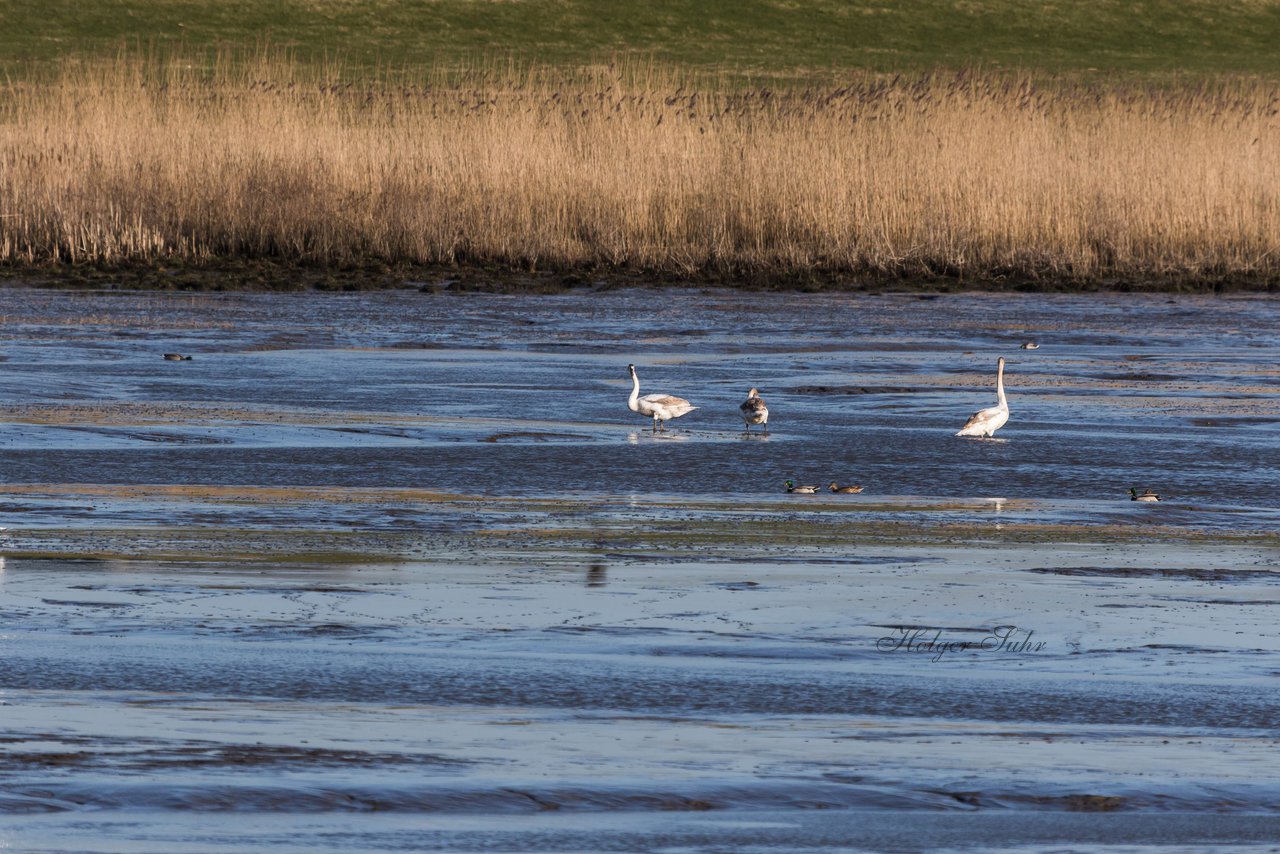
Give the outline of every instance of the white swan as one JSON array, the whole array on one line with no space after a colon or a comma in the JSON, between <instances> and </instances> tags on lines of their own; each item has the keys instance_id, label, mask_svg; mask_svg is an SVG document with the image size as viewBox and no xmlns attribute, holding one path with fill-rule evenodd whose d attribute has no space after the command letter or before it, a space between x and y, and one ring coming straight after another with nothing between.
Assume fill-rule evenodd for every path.
<instances>
[{"instance_id":1,"label":"white swan","mask_svg":"<svg viewBox=\"0 0 1280 854\"><path fill-rule=\"evenodd\" d=\"M739 406L745 423L747 433L752 424L762 424L766 435L768 431L767 425L769 412L764 400L759 397L757 389L753 387L749 390L747 399Z\"/></svg>"},{"instance_id":2,"label":"white swan","mask_svg":"<svg viewBox=\"0 0 1280 854\"><path fill-rule=\"evenodd\" d=\"M1009 417L1009 409L1004 389L1003 378L1005 359L1001 356L998 361L997 386L998 402L996 406L987 408L977 412L969 418L960 431L954 434L959 437L989 437L1007 422Z\"/></svg>"},{"instance_id":3,"label":"white swan","mask_svg":"<svg viewBox=\"0 0 1280 854\"><path fill-rule=\"evenodd\" d=\"M697 408L685 399L669 395L651 394L639 398L639 382L635 367L632 363L628 368L633 383L633 387L628 404L630 410L652 418L654 431L660 430L660 424L664 429L665 421L679 417Z\"/></svg>"}]
</instances>

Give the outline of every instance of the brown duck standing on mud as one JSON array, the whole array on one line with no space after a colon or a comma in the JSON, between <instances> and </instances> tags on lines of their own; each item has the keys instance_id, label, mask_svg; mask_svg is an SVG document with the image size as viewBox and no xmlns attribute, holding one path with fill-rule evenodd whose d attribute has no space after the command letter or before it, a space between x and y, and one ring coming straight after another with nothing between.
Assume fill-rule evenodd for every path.
<instances>
[{"instance_id":1,"label":"brown duck standing on mud","mask_svg":"<svg viewBox=\"0 0 1280 854\"><path fill-rule=\"evenodd\" d=\"M763 425L763 431L766 435L769 431L767 426L769 411L765 403L758 393L757 389L753 387L749 390L747 399L739 406L746 426L746 432L750 433L750 425L755 424Z\"/></svg>"}]
</instances>

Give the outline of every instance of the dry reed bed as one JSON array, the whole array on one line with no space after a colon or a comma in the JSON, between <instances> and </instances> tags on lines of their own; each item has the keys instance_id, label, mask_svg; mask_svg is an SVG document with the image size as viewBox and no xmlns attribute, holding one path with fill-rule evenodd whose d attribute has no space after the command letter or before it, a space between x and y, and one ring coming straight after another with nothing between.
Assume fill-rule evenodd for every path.
<instances>
[{"instance_id":1,"label":"dry reed bed","mask_svg":"<svg viewBox=\"0 0 1280 854\"><path fill-rule=\"evenodd\" d=\"M1274 280L1280 267L1280 92L1268 81L1242 81L1168 88L1036 86L1023 79L966 74L887 82L867 77L822 89L780 92L684 81L671 72L598 70L568 77L531 73L437 74L417 83L340 84L313 77L286 62L226 64L211 73L126 59L106 67L70 67L55 82L12 84L0 91L0 260L9 264L177 262L264 258L323 263L497 264L517 269L621 268L683 276L942 275L1096 280L1100 278L1230 276Z\"/></svg>"}]
</instances>

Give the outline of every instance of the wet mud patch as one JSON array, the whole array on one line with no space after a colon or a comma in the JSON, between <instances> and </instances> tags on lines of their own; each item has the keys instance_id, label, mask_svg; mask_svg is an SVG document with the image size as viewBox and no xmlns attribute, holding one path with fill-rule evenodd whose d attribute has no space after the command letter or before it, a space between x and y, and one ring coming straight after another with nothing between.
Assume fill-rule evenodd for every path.
<instances>
[{"instance_id":1,"label":"wet mud patch","mask_svg":"<svg viewBox=\"0 0 1280 854\"><path fill-rule=\"evenodd\" d=\"M416 438L418 435L409 430L385 427L348 427L340 426L328 428L333 432L385 437L405 439Z\"/></svg>"},{"instance_id":2,"label":"wet mud patch","mask_svg":"<svg viewBox=\"0 0 1280 854\"><path fill-rule=\"evenodd\" d=\"M427 814L485 814L502 815L538 813L703 812L714 810L899 810L917 813L957 810L1002 812L1012 810L1064 813L1106 813L1151 810L1165 812L1208 809L1211 805L1221 812L1250 810L1250 801L1223 795L1216 800L1159 794L1121 795L1084 792L1047 793L928 788L851 779L731 786L700 782L643 788L635 786L541 785L515 783L506 786L318 785L295 787L225 783L164 788L154 784L119 782L88 787L60 782L39 786L15 786L0 796L0 814L91 809L139 809L216 812L247 811L259 813L396 812Z\"/></svg>"},{"instance_id":3,"label":"wet mud patch","mask_svg":"<svg viewBox=\"0 0 1280 854\"><path fill-rule=\"evenodd\" d=\"M1238 606L1275 605L1280 604L1280 600L1262 600L1215 598L1202 598L1182 597L1160 596L1161 601L1194 603L1201 605L1221 605Z\"/></svg>"},{"instance_id":4,"label":"wet mud patch","mask_svg":"<svg viewBox=\"0 0 1280 854\"><path fill-rule=\"evenodd\" d=\"M1105 372L1084 374L1084 376L1105 381L1125 383L1132 382L1171 382L1189 379L1189 377L1173 374L1133 371L1135 372Z\"/></svg>"},{"instance_id":5,"label":"wet mud patch","mask_svg":"<svg viewBox=\"0 0 1280 854\"><path fill-rule=\"evenodd\" d=\"M477 441L488 443L509 442L527 442L536 443L582 441L591 439L592 437L581 434L538 431L505 431L491 434Z\"/></svg>"},{"instance_id":6,"label":"wet mud patch","mask_svg":"<svg viewBox=\"0 0 1280 854\"><path fill-rule=\"evenodd\" d=\"M195 587L200 590L212 590L279 595L286 595L304 593L364 594L373 592L365 588L325 585L309 585L302 583L295 585L261 585L246 582L241 584L231 583L202 583Z\"/></svg>"},{"instance_id":7,"label":"wet mud patch","mask_svg":"<svg viewBox=\"0 0 1280 854\"><path fill-rule=\"evenodd\" d=\"M573 635L584 635L588 634L619 637L637 637L675 633L675 630L658 628L605 625L560 625L546 627L544 631L550 633L561 633Z\"/></svg>"},{"instance_id":8,"label":"wet mud patch","mask_svg":"<svg viewBox=\"0 0 1280 854\"><path fill-rule=\"evenodd\" d=\"M989 635L999 627L995 626L987 627L974 627L889 623L873 623L869 626L874 628L887 629L903 632L938 632L980 634Z\"/></svg>"},{"instance_id":9,"label":"wet mud patch","mask_svg":"<svg viewBox=\"0 0 1280 854\"><path fill-rule=\"evenodd\" d=\"M1155 525L1150 512L1132 512L1128 504L1091 522L1051 521L1060 511L1031 501L825 500L821 496L739 499L656 500L453 495L429 490L314 487L67 485L17 485L10 490L61 502L81 497L90 504L71 512L28 512L21 532L6 532L6 555L15 558L91 557L121 559L282 561L294 564L334 562L444 561L483 549L557 554L585 548L600 557L627 563L696 559L711 562L875 567L903 563L885 547L941 546L998 541L1007 545L1094 542L1233 542L1263 545L1280 543L1274 531L1221 531L1206 525L1207 515L1166 507ZM1031 571L1123 577L1124 569L1043 568ZM1227 570L1217 577L1271 580L1266 572L1234 576ZM915 555L910 563L937 562L938 555ZM1223 513L1221 525L1230 525L1237 514ZM1248 523L1266 521L1254 513Z\"/></svg>"},{"instance_id":10,"label":"wet mud patch","mask_svg":"<svg viewBox=\"0 0 1280 854\"><path fill-rule=\"evenodd\" d=\"M333 423L384 425L392 421L409 425L438 424L444 419L407 413L381 413L343 409L314 409L302 405L286 406L247 402L236 407L197 402L158 401L152 402L117 401L103 404L10 404L0 406L0 422L56 427L69 431L114 428L167 427L178 425L188 428L269 425L278 427L301 426L332 427Z\"/></svg>"},{"instance_id":11,"label":"wet mud patch","mask_svg":"<svg viewBox=\"0 0 1280 854\"><path fill-rule=\"evenodd\" d=\"M158 444L187 445L226 445L231 443L230 439L205 435L176 432L179 428L174 428L174 432L164 432L156 430L125 429L120 427L105 426L94 426L62 425L61 429L74 432L88 434L99 437Z\"/></svg>"},{"instance_id":12,"label":"wet mud patch","mask_svg":"<svg viewBox=\"0 0 1280 854\"><path fill-rule=\"evenodd\" d=\"M1256 570L1213 568L1122 567L1093 567L1073 566L1069 567L1036 567L1025 570L1032 573L1095 578L1161 578L1208 582L1247 582L1280 583L1280 572L1269 570Z\"/></svg>"},{"instance_id":13,"label":"wet mud patch","mask_svg":"<svg viewBox=\"0 0 1280 854\"><path fill-rule=\"evenodd\" d=\"M387 767L404 766L442 768L459 768L471 766L474 762L433 754L387 753L292 746L230 745L211 748L194 746L175 749L161 755L135 757L130 764L131 770L146 771L164 767L217 768L247 768L288 765L292 768L319 767Z\"/></svg>"},{"instance_id":14,"label":"wet mud patch","mask_svg":"<svg viewBox=\"0 0 1280 854\"><path fill-rule=\"evenodd\" d=\"M1130 799L1122 796L1089 794L1045 795L998 793L986 793L979 791L960 791L932 790L932 792L969 807L1002 809L1015 808L1032 808L1059 811L1097 813L1112 812L1133 807Z\"/></svg>"},{"instance_id":15,"label":"wet mud patch","mask_svg":"<svg viewBox=\"0 0 1280 854\"><path fill-rule=\"evenodd\" d=\"M75 607L114 609L122 609L135 607L137 603L126 603L90 601L60 600L44 598L41 602L48 605Z\"/></svg>"},{"instance_id":16,"label":"wet mud patch","mask_svg":"<svg viewBox=\"0 0 1280 854\"><path fill-rule=\"evenodd\" d=\"M64 751L7 749L0 758L0 774L69 768L84 772L102 770L117 773L146 773L156 771L242 769L268 768L286 766L293 772L313 768L352 767L409 767L443 769L470 767L473 762L432 754L385 753L296 746L244 745L201 745L156 747L142 750L126 750L94 751L95 745L86 744L82 750Z\"/></svg>"},{"instance_id":17,"label":"wet mud patch","mask_svg":"<svg viewBox=\"0 0 1280 854\"><path fill-rule=\"evenodd\" d=\"M740 805L775 805L818 808L839 805L827 800L790 797L781 792L771 796L743 797L743 793L716 793L707 797L673 792L583 788L540 788L515 786L496 788L451 789L399 786L306 787L213 785L167 787L119 784L79 788L65 784L13 788L0 795L0 814L92 809L97 810L139 809L214 812L250 811L257 813L393 812L446 814L649 811L703 811Z\"/></svg>"},{"instance_id":18,"label":"wet mud patch","mask_svg":"<svg viewBox=\"0 0 1280 854\"><path fill-rule=\"evenodd\" d=\"M747 581L725 582L714 582L710 586L733 592L744 591L750 591L763 589L763 586L757 581Z\"/></svg>"},{"instance_id":19,"label":"wet mud patch","mask_svg":"<svg viewBox=\"0 0 1280 854\"><path fill-rule=\"evenodd\" d=\"M373 347L345 348L347 349L376 352L380 350L392 351L441 350L449 349L448 345L439 342L420 340L406 340L402 341L392 341L381 347Z\"/></svg>"},{"instance_id":20,"label":"wet mud patch","mask_svg":"<svg viewBox=\"0 0 1280 854\"><path fill-rule=\"evenodd\" d=\"M284 625L267 623L247 625L218 625L204 621L198 627L200 632L207 635L215 635L245 640L269 642L304 642L310 640L318 641L377 642L403 637L403 632L396 626L329 623L302 625Z\"/></svg>"},{"instance_id":21,"label":"wet mud patch","mask_svg":"<svg viewBox=\"0 0 1280 854\"><path fill-rule=\"evenodd\" d=\"M298 350L306 350L332 347L335 343L333 334L329 334L297 331L286 331L272 333L256 343L250 344L242 348L245 353L257 353Z\"/></svg>"},{"instance_id":22,"label":"wet mud patch","mask_svg":"<svg viewBox=\"0 0 1280 854\"><path fill-rule=\"evenodd\" d=\"M94 511L94 506L88 505L26 504L6 503L0 505L0 513L9 514L36 513L68 513L77 514Z\"/></svg>"},{"instance_id":23,"label":"wet mud patch","mask_svg":"<svg viewBox=\"0 0 1280 854\"><path fill-rule=\"evenodd\" d=\"M906 394L919 393L927 390L917 387L883 385L885 386L853 385L802 385L793 387L789 391L794 394L803 395L865 395L888 394Z\"/></svg>"},{"instance_id":24,"label":"wet mud patch","mask_svg":"<svg viewBox=\"0 0 1280 854\"><path fill-rule=\"evenodd\" d=\"M1187 421L1193 426L1211 428L1223 428L1274 425L1280 423L1280 419L1267 417L1207 417L1191 418Z\"/></svg>"}]
</instances>

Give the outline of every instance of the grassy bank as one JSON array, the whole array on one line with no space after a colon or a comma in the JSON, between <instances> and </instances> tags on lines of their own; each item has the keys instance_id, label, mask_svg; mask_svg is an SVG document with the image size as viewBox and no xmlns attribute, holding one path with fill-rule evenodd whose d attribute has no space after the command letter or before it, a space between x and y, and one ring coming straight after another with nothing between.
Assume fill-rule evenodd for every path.
<instances>
[{"instance_id":1,"label":"grassy bank","mask_svg":"<svg viewBox=\"0 0 1280 854\"><path fill-rule=\"evenodd\" d=\"M0 67L10 72L28 62L51 63L67 56L113 56L122 43L166 47L252 46L263 39L294 50L304 62L337 55L355 69L452 66L467 57L509 53L533 62L573 66L597 61L602 54L639 56L686 67L793 77L836 69L863 69L889 73L945 67L1000 67L1104 75L1116 72L1147 75L1280 74L1280 4L1255 0L1095 0L1049 3L1038 0L803 0L781 3L770 0L705 0L699 3L665 0L623 5L611 0L425 0L365 0L358 2L215 0L8 0L0 6Z\"/></svg>"},{"instance_id":2,"label":"grassy bank","mask_svg":"<svg viewBox=\"0 0 1280 854\"><path fill-rule=\"evenodd\" d=\"M1275 282L1280 272L1280 88L1257 80L1171 85L1061 83L1045 88L1017 76L960 74L884 80L870 75L842 75L802 90L751 89L645 65L571 74L491 70L354 84L287 61L227 62L210 73L199 63L124 61L74 65L51 84L12 83L0 94L0 261L16 271L59 265L192 265L262 261L356 270L398 265L776 281L941 277L964 282L1016 281L1087 284L1118 280Z\"/></svg>"}]
</instances>

